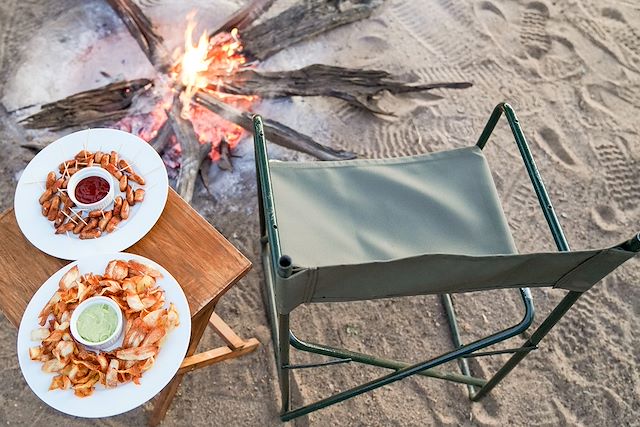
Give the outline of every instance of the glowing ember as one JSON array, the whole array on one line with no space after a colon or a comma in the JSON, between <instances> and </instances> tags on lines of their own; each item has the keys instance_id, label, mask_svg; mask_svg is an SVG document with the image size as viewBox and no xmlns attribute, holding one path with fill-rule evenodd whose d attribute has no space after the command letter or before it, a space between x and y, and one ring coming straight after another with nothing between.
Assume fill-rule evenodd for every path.
<instances>
[{"instance_id":1,"label":"glowing ember","mask_svg":"<svg viewBox=\"0 0 640 427\"><path fill-rule=\"evenodd\" d=\"M199 91L205 91L219 98L224 102L242 110L250 111L254 103L260 99L256 96L231 95L218 92L219 87L225 81L232 80L235 73L248 66L246 58L242 53L242 46L237 29L227 32L221 32L209 39L205 30L195 43L192 36L196 27L193 13L187 17L184 51L174 53L175 62L170 73L169 89L166 95L158 95L161 99L150 113L130 116L120 121L117 127L136 134L147 141L154 139L163 123L168 119L167 113L170 109L175 93L179 93L179 99L181 103L181 117L191 121L200 143L212 142L210 157L216 161L219 157L218 147L222 138L226 139L230 148L234 148L246 132L241 127L222 118L206 109L192 103L193 96Z\"/></svg>"},{"instance_id":2,"label":"glowing ember","mask_svg":"<svg viewBox=\"0 0 640 427\"><path fill-rule=\"evenodd\" d=\"M210 48L207 58L211 61L211 65L207 70L207 76L208 84L215 86L220 84L223 78L234 75L237 71L241 70L246 63L246 59L242 54L242 46L238 36L238 30L234 28L230 33L221 32L216 34L210 41L211 50Z\"/></svg>"}]
</instances>

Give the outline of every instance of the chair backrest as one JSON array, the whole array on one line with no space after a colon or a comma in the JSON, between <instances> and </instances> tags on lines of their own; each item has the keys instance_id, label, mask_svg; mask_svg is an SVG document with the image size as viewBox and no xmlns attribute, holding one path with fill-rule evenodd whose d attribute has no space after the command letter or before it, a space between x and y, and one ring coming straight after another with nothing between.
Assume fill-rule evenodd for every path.
<instances>
[{"instance_id":1,"label":"chair backrest","mask_svg":"<svg viewBox=\"0 0 640 427\"><path fill-rule=\"evenodd\" d=\"M553 287L582 292L586 291L620 265L634 256L636 252L619 245L611 248L582 251L480 256L441 254L426 254L413 257L380 262L319 267L296 266L292 275L286 278L276 276L276 302L281 313L288 313L302 303L364 300L400 296L466 292L505 288L540 287Z\"/></svg>"}]
</instances>

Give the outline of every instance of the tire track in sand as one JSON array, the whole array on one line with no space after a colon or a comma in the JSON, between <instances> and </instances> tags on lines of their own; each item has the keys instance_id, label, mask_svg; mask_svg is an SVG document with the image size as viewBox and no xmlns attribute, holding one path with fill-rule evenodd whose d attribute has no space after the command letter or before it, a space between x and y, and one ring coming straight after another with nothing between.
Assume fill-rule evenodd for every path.
<instances>
[{"instance_id":1,"label":"tire track in sand","mask_svg":"<svg viewBox=\"0 0 640 427\"><path fill-rule=\"evenodd\" d=\"M371 142L362 148L366 158L387 158L423 154L433 150L426 146L430 144L423 139L423 134L428 135L430 133L421 132L412 118L408 117L407 119L390 122L385 122L378 126L369 128L366 139Z\"/></svg>"}]
</instances>

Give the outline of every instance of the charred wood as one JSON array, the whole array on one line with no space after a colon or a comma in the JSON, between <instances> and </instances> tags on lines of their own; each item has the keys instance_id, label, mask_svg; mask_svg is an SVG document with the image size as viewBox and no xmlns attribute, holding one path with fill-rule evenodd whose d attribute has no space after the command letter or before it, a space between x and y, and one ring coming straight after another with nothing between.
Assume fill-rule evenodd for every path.
<instances>
[{"instance_id":1,"label":"charred wood","mask_svg":"<svg viewBox=\"0 0 640 427\"><path fill-rule=\"evenodd\" d=\"M320 0L306 0L287 9L280 14L259 24L249 27L240 34L245 53L254 58L263 60L283 49L310 38L340 26L364 19L369 17L375 8L382 4L382 0L338 0L334 1Z\"/></svg>"},{"instance_id":2,"label":"charred wood","mask_svg":"<svg viewBox=\"0 0 640 427\"><path fill-rule=\"evenodd\" d=\"M181 109L180 102L177 97L174 100L169 118L174 132L181 149L181 159L180 170L177 181L177 191L183 199L189 203L191 202L195 188L195 183L201 165L211 150L211 143L204 144L200 144L191 122L181 117Z\"/></svg>"},{"instance_id":3,"label":"charred wood","mask_svg":"<svg viewBox=\"0 0 640 427\"><path fill-rule=\"evenodd\" d=\"M265 119L264 124L265 136L271 142L287 148L309 154L321 160L339 160L352 159L356 157L355 153L343 150L336 150L318 143L308 136L300 133L276 121ZM241 111L219 100L212 95L201 91L194 98L195 102L215 113L227 120L237 124L250 132L253 132L252 117L252 113Z\"/></svg>"},{"instance_id":4,"label":"charred wood","mask_svg":"<svg viewBox=\"0 0 640 427\"><path fill-rule=\"evenodd\" d=\"M224 23L214 31L211 32L209 36L211 37L220 32L229 32L236 27L241 32L271 7L275 0L250 0L247 4L236 12Z\"/></svg>"},{"instance_id":5,"label":"charred wood","mask_svg":"<svg viewBox=\"0 0 640 427\"><path fill-rule=\"evenodd\" d=\"M396 77L385 71L346 68L319 64L315 64L301 69L289 71L263 72L250 69L238 72L231 78L223 81L223 85L218 85L217 90L232 94L247 95L258 95L263 98L275 98L293 96L327 96L341 99L354 106L365 109L373 113L388 114L394 114L380 108L378 102L383 93L398 94L427 91L440 88L455 89L463 89L473 86L468 82L412 83Z\"/></svg>"},{"instance_id":6,"label":"charred wood","mask_svg":"<svg viewBox=\"0 0 640 427\"><path fill-rule=\"evenodd\" d=\"M209 156L206 156L201 165L199 171L199 175L201 179L203 185L208 194L215 200L215 198L210 188L211 184L210 182L209 175L212 163L212 162Z\"/></svg>"},{"instance_id":7,"label":"charred wood","mask_svg":"<svg viewBox=\"0 0 640 427\"><path fill-rule=\"evenodd\" d=\"M154 148L157 153L161 155L166 149L169 144L171 137L174 133L170 118L167 119L158 130L156 134L148 143Z\"/></svg>"},{"instance_id":8,"label":"charred wood","mask_svg":"<svg viewBox=\"0 0 640 427\"><path fill-rule=\"evenodd\" d=\"M163 39L160 35L156 33L152 23L146 16L138 5L131 0L106 0L121 19L129 31L151 63L158 71L167 72L171 64L171 59L169 53L163 45Z\"/></svg>"},{"instance_id":9,"label":"charred wood","mask_svg":"<svg viewBox=\"0 0 640 427\"><path fill-rule=\"evenodd\" d=\"M217 148L220 157L217 163L218 167L222 170L229 171L233 171L232 157L229 144L225 138L223 137L220 142Z\"/></svg>"},{"instance_id":10,"label":"charred wood","mask_svg":"<svg viewBox=\"0 0 640 427\"><path fill-rule=\"evenodd\" d=\"M92 125L109 121L115 121L127 115L134 97L143 93L150 89L153 85L152 81L147 79L137 79L139 80L115 82L99 88L81 92L55 102L42 105L40 111L20 121L27 128L60 130L71 127Z\"/></svg>"}]
</instances>

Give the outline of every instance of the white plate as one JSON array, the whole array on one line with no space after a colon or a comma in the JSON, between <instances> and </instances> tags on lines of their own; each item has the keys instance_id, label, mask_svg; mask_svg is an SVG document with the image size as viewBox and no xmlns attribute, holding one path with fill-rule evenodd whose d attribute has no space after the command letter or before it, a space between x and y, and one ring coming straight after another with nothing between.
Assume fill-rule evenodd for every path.
<instances>
[{"instance_id":1,"label":"white plate","mask_svg":"<svg viewBox=\"0 0 640 427\"><path fill-rule=\"evenodd\" d=\"M163 211L168 195L168 182L167 171L161 158L148 143L134 135L119 130L98 128L76 132L61 138L50 144L37 154L26 167L17 185L14 202L15 213L18 224L25 237L36 247L49 255L68 260L78 259L89 254L119 252L131 246L143 237L155 224ZM82 149L107 152L114 150L118 152L121 158L126 159L145 180L145 198L143 202L133 206L128 219L120 223L114 232L106 234L96 239L81 240L71 233L56 235L52 223L41 214L41 207L38 200L45 188L46 174L52 170L58 172L59 164L74 157Z\"/></svg>"},{"instance_id":2,"label":"white plate","mask_svg":"<svg viewBox=\"0 0 640 427\"><path fill-rule=\"evenodd\" d=\"M20 324L17 343L17 350L20 367L29 387L42 401L61 412L78 417L95 418L112 416L123 413L139 406L151 399L166 386L176 373L184 358L188 347L191 329L190 312L186 298L179 284L162 266L141 256L125 253L115 253L104 255L94 255L69 264L51 276L33 296L26 309ZM76 397L71 390L48 390L54 374L49 374L42 371L42 362L29 360L28 348L40 344L29 339L31 331L39 327L37 319L40 312L58 288L59 281L64 273L77 264L81 274L92 272L101 274L111 259L133 259L153 267L162 273L164 278L157 282L165 291L166 305L173 302L179 314L180 325L170 333L155 360L154 366L142 375L140 386L133 383L119 384L116 388L106 389L98 383L93 394L85 398Z\"/></svg>"}]
</instances>

